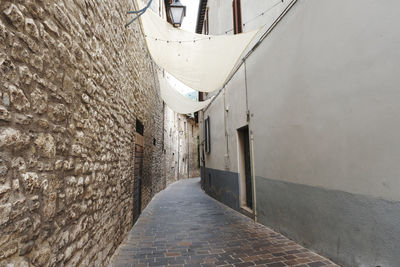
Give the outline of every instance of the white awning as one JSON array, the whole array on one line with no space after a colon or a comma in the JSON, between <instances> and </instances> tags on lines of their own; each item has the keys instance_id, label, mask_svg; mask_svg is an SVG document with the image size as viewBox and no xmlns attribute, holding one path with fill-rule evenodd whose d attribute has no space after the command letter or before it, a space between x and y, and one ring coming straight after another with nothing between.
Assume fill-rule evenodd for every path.
<instances>
[{"instance_id":1,"label":"white awning","mask_svg":"<svg viewBox=\"0 0 400 267\"><path fill-rule=\"evenodd\" d=\"M204 108L210 103L211 99L205 101L197 102L199 101L194 101L183 95L175 89L172 86L169 80L161 75L159 75L160 89L161 93L161 97L166 104L174 111L181 114L187 114L196 112Z\"/></svg>"},{"instance_id":2,"label":"white awning","mask_svg":"<svg viewBox=\"0 0 400 267\"><path fill-rule=\"evenodd\" d=\"M140 18L148 48L155 63L186 85L198 91L207 92L211 92L222 88L225 82L234 68L243 52L259 30L257 30L246 33L234 35L225 35L217 36L196 34L176 28L161 18L149 8ZM140 9L147 5L140 0L137 0Z\"/></svg>"}]
</instances>

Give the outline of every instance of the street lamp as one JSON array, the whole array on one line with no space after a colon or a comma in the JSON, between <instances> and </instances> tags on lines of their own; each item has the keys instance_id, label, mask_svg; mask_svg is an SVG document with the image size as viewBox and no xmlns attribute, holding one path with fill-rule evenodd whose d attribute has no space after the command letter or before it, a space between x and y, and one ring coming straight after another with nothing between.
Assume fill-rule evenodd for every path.
<instances>
[{"instance_id":1,"label":"street lamp","mask_svg":"<svg viewBox=\"0 0 400 267\"><path fill-rule=\"evenodd\" d=\"M171 20L174 27L180 27L182 23L183 18L186 14L186 6L182 5L180 1L178 0L173 0L175 1L171 4L170 5L170 9L169 11Z\"/></svg>"}]
</instances>

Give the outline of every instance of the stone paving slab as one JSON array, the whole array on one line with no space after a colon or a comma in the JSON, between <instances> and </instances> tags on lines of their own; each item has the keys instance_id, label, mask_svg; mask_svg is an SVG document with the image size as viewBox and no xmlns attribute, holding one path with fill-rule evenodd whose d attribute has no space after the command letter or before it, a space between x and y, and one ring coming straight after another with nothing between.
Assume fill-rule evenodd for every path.
<instances>
[{"instance_id":1,"label":"stone paving slab","mask_svg":"<svg viewBox=\"0 0 400 267\"><path fill-rule=\"evenodd\" d=\"M338 266L330 261L299 245L283 236L218 202L207 195L200 188L200 179L189 179L174 183L155 197L144 211L124 242L117 251L110 266L117 267L136 266L134 267L147 266L206 267L211 266L237 267L254 266L268 266L273 267L292 266L303 267Z\"/></svg>"}]
</instances>

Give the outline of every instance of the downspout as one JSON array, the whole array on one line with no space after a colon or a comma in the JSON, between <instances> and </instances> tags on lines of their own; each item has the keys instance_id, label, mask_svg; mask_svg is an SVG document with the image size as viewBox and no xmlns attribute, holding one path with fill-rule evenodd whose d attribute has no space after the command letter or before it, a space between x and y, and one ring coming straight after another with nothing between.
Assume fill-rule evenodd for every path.
<instances>
[{"instance_id":1,"label":"downspout","mask_svg":"<svg viewBox=\"0 0 400 267\"><path fill-rule=\"evenodd\" d=\"M252 185L253 197L253 205L254 221L256 222L258 221L257 210L257 205L256 188L255 167L255 162L254 164L255 159L254 154L254 138L251 126L251 119L250 121L251 116L248 103L248 96L247 75L247 69L246 60L244 59L243 61L245 73L245 81L246 101L246 113L250 136L250 146L251 160L250 158L251 166Z\"/></svg>"},{"instance_id":2,"label":"downspout","mask_svg":"<svg viewBox=\"0 0 400 267\"><path fill-rule=\"evenodd\" d=\"M180 164L179 163L180 159L179 158L180 154L179 156L180 152L179 154L180 150L180 132L179 130L180 124L178 119L178 140L177 147L178 145L177 149L178 147L177 159L178 157L177 162L177 181L179 181L180 174L179 171L180 173L179 166Z\"/></svg>"},{"instance_id":3,"label":"downspout","mask_svg":"<svg viewBox=\"0 0 400 267\"><path fill-rule=\"evenodd\" d=\"M226 97L226 93L224 89L223 96L224 114L224 129L225 143L225 147L224 164L225 170L229 170L230 166L229 151L229 138L227 128L227 114Z\"/></svg>"},{"instance_id":4,"label":"downspout","mask_svg":"<svg viewBox=\"0 0 400 267\"><path fill-rule=\"evenodd\" d=\"M254 138L252 132L253 131L250 131L250 135L251 153L251 165L252 179L253 189L253 201L254 217L254 221L257 222L258 222L257 208L256 197L256 183L255 174L254 155Z\"/></svg>"},{"instance_id":5,"label":"downspout","mask_svg":"<svg viewBox=\"0 0 400 267\"><path fill-rule=\"evenodd\" d=\"M203 136L202 140L201 138L199 139L200 143L199 145L200 147L200 151L199 155L201 164L200 169L201 167L201 175L200 173L202 180L201 178L202 183L201 185L203 190L205 191L206 187L205 185L206 181L206 163L204 149L204 136ZM199 125L199 136L201 136L200 133L202 133L204 134L204 112L205 111L201 110L199 116L199 122L200 120L200 116L201 114L201 118L202 124L201 122L202 127L201 129ZM199 100L202 100L202 95L199 95Z\"/></svg>"},{"instance_id":6,"label":"downspout","mask_svg":"<svg viewBox=\"0 0 400 267\"><path fill-rule=\"evenodd\" d=\"M190 171L189 173L190 165L190 137L188 133L189 125L189 120L186 125L187 125L186 129L187 139L187 152L188 150L187 155L188 155L187 158L187 166L188 178L190 178Z\"/></svg>"},{"instance_id":7,"label":"downspout","mask_svg":"<svg viewBox=\"0 0 400 267\"><path fill-rule=\"evenodd\" d=\"M163 109L162 132L162 151L164 170L163 169L164 183L164 190L167 186L167 162L166 158L167 156L165 152L165 129L166 131L165 124L165 104L163 101Z\"/></svg>"}]
</instances>

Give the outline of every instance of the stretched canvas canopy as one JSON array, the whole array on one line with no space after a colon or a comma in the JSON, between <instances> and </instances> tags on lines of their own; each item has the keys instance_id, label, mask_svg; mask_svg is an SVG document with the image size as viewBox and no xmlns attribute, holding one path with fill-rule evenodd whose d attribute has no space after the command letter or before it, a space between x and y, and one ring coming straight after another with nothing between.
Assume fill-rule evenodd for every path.
<instances>
[{"instance_id":1,"label":"stretched canvas canopy","mask_svg":"<svg viewBox=\"0 0 400 267\"><path fill-rule=\"evenodd\" d=\"M204 101L199 102L191 100L183 95L173 88L168 80L160 75L159 74L160 89L161 93L161 97L166 104L174 111L181 114L187 114L196 112L204 108L210 103L211 99Z\"/></svg>"},{"instance_id":2,"label":"stretched canvas canopy","mask_svg":"<svg viewBox=\"0 0 400 267\"><path fill-rule=\"evenodd\" d=\"M198 91L209 92L222 88L229 75L235 66L244 50L256 34L258 30L236 35L226 35L216 36L196 34L175 28L170 24L161 18L149 8L140 18L145 35L148 48L152 57L156 64L163 68L172 75L186 85ZM144 7L145 3L140 0L137 0L140 9Z\"/></svg>"}]
</instances>

